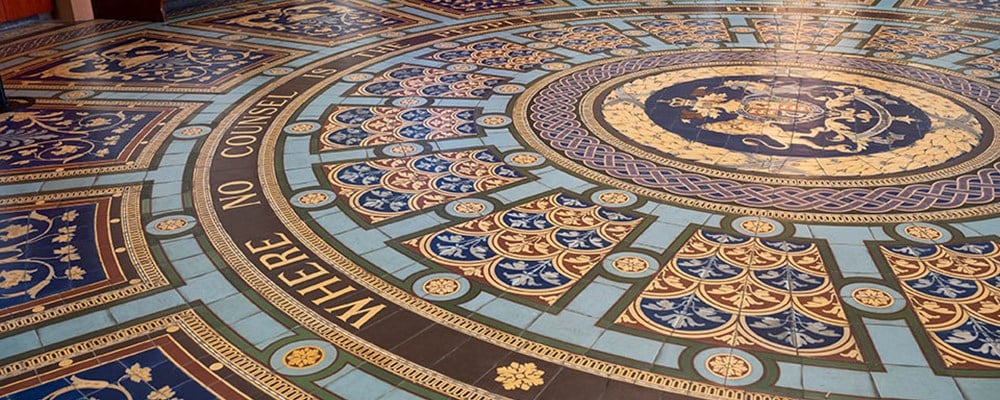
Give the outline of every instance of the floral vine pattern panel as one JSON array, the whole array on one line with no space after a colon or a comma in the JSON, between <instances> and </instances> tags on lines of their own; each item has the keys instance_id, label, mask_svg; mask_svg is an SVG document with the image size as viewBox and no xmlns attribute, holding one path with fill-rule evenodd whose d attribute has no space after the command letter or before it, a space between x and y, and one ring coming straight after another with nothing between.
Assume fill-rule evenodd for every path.
<instances>
[{"instance_id":1,"label":"floral vine pattern panel","mask_svg":"<svg viewBox=\"0 0 1000 400\"><path fill-rule=\"evenodd\" d=\"M467 150L456 152L446 152L412 157L392 158L354 163L327 165L323 167L328 181L333 187L336 194L345 198L347 206L368 223L378 223L478 193L490 191L523 180L525 176L507 164L492 150Z\"/></svg>"},{"instance_id":2,"label":"floral vine pattern panel","mask_svg":"<svg viewBox=\"0 0 1000 400\"><path fill-rule=\"evenodd\" d=\"M692 235L615 322L619 325L656 333L666 336L697 340L724 346L759 349L764 351L837 361L858 363L864 361L825 262L816 244L792 240L764 239L701 229Z\"/></svg>"},{"instance_id":3,"label":"floral vine pattern panel","mask_svg":"<svg viewBox=\"0 0 1000 400\"><path fill-rule=\"evenodd\" d=\"M641 221L641 217L592 204L565 193L559 193L532 200L505 211L498 212L403 242L404 246L436 265L471 278L503 292L510 293L543 305L551 305L556 302L633 231Z\"/></svg>"},{"instance_id":4,"label":"floral vine pattern panel","mask_svg":"<svg viewBox=\"0 0 1000 400\"><path fill-rule=\"evenodd\" d=\"M923 244L880 245L881 253L899 282L916 315L937 353L949 368L991 370L1000 367L1000 246L994 241L975 242L935 245Z\"/></svg>"}]
</instances>

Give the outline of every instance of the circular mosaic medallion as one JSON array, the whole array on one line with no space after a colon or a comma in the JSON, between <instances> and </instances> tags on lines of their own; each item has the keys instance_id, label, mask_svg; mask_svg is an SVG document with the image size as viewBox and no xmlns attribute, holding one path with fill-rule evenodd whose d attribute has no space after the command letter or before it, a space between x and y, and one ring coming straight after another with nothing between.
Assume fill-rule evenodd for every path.
<instances>
[{"instance_id":1,"label":"circular mosaic medallion","mask_svg":"<svg viewBox=\"0 0 1000 400\"><path fill-rule=\"evenodd\" d=\"M415 107L427 104L429 102L426 98L411 96L406 97L402 97L392 100L391 104L397 107Z\"/></svg>"},{"instance_id":2,"label":"circular mosaic medallion","mask_svg":"<svg viewBox=\"0 0 1000 400\"><path fill-rule=\"evenodd\" d=\"M536 49L550 49L555 47L555 45L551 43L545 42L533 42L526 45L528 46L528 47Z\"/></svg>"},{"instance_id":3,"label":"circular mosaic medallion","mask_svg":"<svg viewBox=\"0 0 1000 400\"><path fill-rule=\"evenodd\" d=\"M291 73L295 69L288 67L274 67L276 68L271 68L264 71L263 74L267 76L283 76Z\"/></svg>"},{"instance_id":4,"label":"circular mosaic medallion","mask_svg":"<svg viewBox=\"0 0 1000 400\"><path fill-rule=\"evenodd\" d=\"M171 215L158 218L150 222L146 226L146 231L155 235L172 235L187 232L195 226L196 222L195 218L185 215Z\"/></svg>"},{"instance_id":5,"label":"circular mosaic medallion","mask_svg":"<svg viewBox=\"0 0 1000 400\"><path fill-rule=\"evenodd\" d=\"M511 118L503 115L485 115L476 119L476 123L482 127L491 128L496 128L503 127L508 125L512 122Z\"/></svg>"},{"instance_id":6,"label":"circular mosaic medallion","mask_svg":"<svg viewBox=\"0 0 1000 400\"><path fill-rule=\"evenodd\" d=\"M502 84L494 87L493 91L498 94L504 95L521 93L525 90L524 86L519 85L515 84Z\"/></svg>"},{"instance_id":7,"label":"circular mosaic medallion","mask_svg":"<svg viewBox=\"0 0 1000 400\"><path fill-rule=\"evenodd\" d=\"M931 244L946 242L952 240L952 235L945 229L939 226L925 223L915 222L913 223L900 224L895 227L895 232L905 239L916 242Z\"/></svg>"},{"instance_id":8,"label":"circular mosaic medallion","mask_svg":"<svg viewBox=\"0 0 1000 400\"><path fill-rule=\"evenodd\" d=\"M203 125L192 125L179 128L172 133L175 138L182 139L192 139L204 136L210 133L212 129L211 127Z\"/></svg>"},{"instance_id":9,"label":"circular mosaic medallion","mask_svg":"<svg viewBox=\"0 0 1000 400\"><path fill-rule=\"evenodd\" d=\"M843 258L838 235L885 227L958 215L973 221L997 206L994 131L999 96L991 84L956 71L871 59L869 52L810 40L812 51L779 51L789 38L758 24L759 12L732 11L727 4L697 4L698 15L677 13L686 6L647 1L653 6L607 4L542 7L529 18L509 18L509 7L452 21L455 9L403 7L395 17L413 14L419 25L364 29L356 34L378 41L337 42L338 53L307 54L311 64L248 94L229 109L199 145L189 195L180 204L197 212L201 248L213 247L232 272L226 278L252 289L266 312L301 335L314 335L351 351L350 366L365 362L368 371L380 379L405 376L417 394L480 393L486 396L551 393L533 365L573 368L586 383L631 382L672 395L745 393L749 396L796 393L818 397L775 368L802 364L832 372L878 367L861 317L892 312L908 300L874 283L846 287L831 257L848 272L865 269ZM513 356L485 378L469 383L403 352L421 332L448 332L422 337ZM307 375L335 357L326 347L285 338L262 350L272 357L271 369L287 375ZM229 157L230 133L256 119L262 100L284 104L261 127L248 157ZM858 25L811 4L796 6L835 30L880 29L877 18ZM757 304L741 304L737 282L750 282L769 294ZM303 120L325 133L314 140L282 132ZM760 253L779 264L760 268L743 256ZM914 64L933 59L971 61L982 56L913 57ZM447 356L464 365L479 352L453 351ZM376 36L403 27L412 31L401 40ZM493 53L479 42L511 42ZM934 236L914 229L890 237ZM287 62L277 57L253 72ZM893 18L898 25L917 26L921 22ZM736 334L745 353L730 348ZM327 382L316 372L303 382ZM559 340L567 326L580 331ZM354 142L332 140L340 131ZM731 26L744 27L735 41Z\"/></svg>"},{"instance_id":10,"label":"circular mosaic medallion","mask_svg":"<svg viewBox=\"0 0 1000 400\"><path fill-rule=\"evenodd\" d=\"M364 82L370 80L374 77L372 74L366 73L355 73L346 75L342 79L346 82L355 83L360 82Z\"/></svg>"},{"instance_id":11,"label":"circular mosaic medallion","mask_svg":"<svg viewBox=\"0 0 1000 400\"><path fill-rule=\"evenodd\" d=\"M609 52L610 54L618 56L629 56L634 55L639 53L639 51L635 49L629 48L620 48L618 49L614 49Z\"/></svg>"},{"instance_id":12,"label":"circular mosaic medallion","mask_svg":"<svg viewBox=\"0 0 1000 400\"><path fill-rule=\"evenodd\" d=\"M327 368L335 362L338 356L338 350L328 343L318 340L304 340L290 343L278 348L270 357L270 365L276 371L285 375L294 376L303 376L313 374Z\"/></svg>"},{"instance_id":13,"label":"circular mosaic medallion","mask_svg":"<svg viewBox=\"0 0 1000 400\"><path fill-rule=\"evenodd\" d=\"M454 72L469 72L477 70L478 66L471 64L454 64L447 66L447 70Z\"/></svg>"},{"instance_id":14,"label":"circular mosaic medallion","mask_svg":"<svg viewBox=\"0 0 1000 400\"><path fill-rule=\"evenodd\" d=\"M311 121L299 121L286 126L283 131L288 134L297 135L306 135L311 134L317 131L322 127L319 123Z\"/></svg>"},{"instance_id":15,"label":"circular mosaic medallion","mask_svg":"<svg viewBox=\"0 0 1000 400\"><path fill-rule=\"evenodd\" d=\"M625 278L640 278L649 276L658 271L658 262L653 258L644 254L633 252L620 252L611 255L603 261L603 265L604 269L614 275Z\"/></svg>"},{"instance_id":16,"label":"circular mosaic medallion","mask_svg":"<svg viewBox=\"0 0 1000 400\"><path fill-rule=\"evenodd\" d=\"M448 213L457 217L464 218L470 218L482 216L488 214L493 211L494 207L490 202L480 199L461 199L449 203L445 208Z\"/></svg>"},{"instance_id":17,"label":"circular mosaic medallion","mask_svg":"<svg viewBox=\"0 0 1000 400\"><path fill-rule=\"evenodd\" d=\"M963 73L970 76L980 78L988 78L993 77L999 75L995 72L990 70L984 69L972 68L974 69L966 69Z\"/></svg>"},{"instance_id":18,"label":"circular mosaic medallion","mask_svg":"<svg viewBox=\"0 0 1000 400\"><path fill-rule=\"evenodd\" d=\"M801 220L854 221L881 219L910 220L912 213L939 211L993 203L992 190L971 202L955 188L977 176L995 181L993 161L1000 153L994 137L997 115L960 92L975 93L962 85L990 92L991 88L955 76L877 61L803 55L795 66L763 61L763 53L738 53L668 54L601 62L559 73L529 88L514 114L515 126L540 153L563 167L600 182L648 196L717 211L763 215L766 207L770 216ZM938 80L956 83L943 88L913 82Z\"/></svg>"},{"instance_id":19,"label":"circular mosaic medallion","mask_svg":"<svg viewBox=\"0 0 1000 400\"><path fill-rule=\"evenodd\" d=\"M886 292L875 288L858 288L851 292L851 298L863 305L874 308L885 308L889 307L894 303L894 299Z\"/></svg>"},{"instance_id":20,"label":"circular mosaic medallion","mask_svg":"<svg viewBox=\"0 0 1000 400\"><path fill-rule=\"evenodd\" d=\"M611 264L613 268L624 273L640 273L645 271L650 268L649 263L642 259L637 257L626 256L614 260Z\"/></svg>"},{"instance_id":21,"label":"circular mosaic medallion","mask_svg":"<svg viewBox=\"0 0 1000 400\"><path fill-rule=\"evenodd\" d=\"M325 357L323 350L315 346L300 346L289 350L282 356L282 363L287 367L297 369L303 369L312 367L318 365Z\"/></svg>"},{"instance_id":22,"label":"circular mosaic medallion","mask_svg":"<svg viewBox=\"0 0 1000 400\"><path fill-rule=\"evenodd\" d=\"M708 357L705 362L706 369L720 378L729 379L741 379L750 375L752 368L749 362L745 359L737 355L731 354L716 354Z\"/></svg>"},{"instance_id":23,"label":"circular mosaic medallion","mask_svg":"<svg viewBox=\"0 0 1000 400\"><path fill-rule=\"evenodd\" d=\"M434 44L433 47L439 49L452 49L461 46L461 44L456 42L439 42L441 43Z\"/></svg>"},{"instance_id":24,"label":"circular mosaic medallion","mask_svg":"<svg viewBox=\"0 0 1000 400\"><path fill-rule=\"evenodd\" d=\"M734 386L741 386L748 385L760 380L764 375L763 365L756 357L749 353L738 349L724 348L709 348L694 356L694 367L705 378L719 383Z\"/></svg>"},{"instance_id":25,"label":"circular mosaic medallion","mask_svg":"<svg viewBox=\"0 0 1000 400\"><path fill-rule=\"evenodd\" d=\"M960 52L968 54L977 55L983 55L992 54L995 50L982 47L967 47L959 50Z\"/></svg>"},{"instance_id":26,"label":"circular mosaic medallion","mask_svg":"<svg viewBox=\"0 0 1000 400\"><path fill-rule=\"evenodd\" d=\"M398 144L386 146L383 151L387 155L394 157L404 157L413 155L418 154L423 151L422 147L416 145L403 143L404 144Z\"/></svg>"},{"instance_id":27,"label":"circular mosaic medallion","mask_svg":"<svg viewBox=\"0 0 1000 400\"><path fill-rule=\"evenodd\" d=\"M415 282L413 286L414 293L418 296L425 299L435 301L447 301L456 299L466 294L470 289L470 285L467 279L456 274L444 273L436 273L422 277Z\"/></svg>"},{"instance_id":28,"label":"circular mosaic medallion","mask_svg":"<svg viewBox=\"0 0 1000 400\"><path fill-rule=\"evenodd\" d=\"M460 286L459 282L456 279L448 277L442 277L429 280L422 285L422 289L427 293L434 296L447 296L453 294L459 290Z\"/></svg>"},{"instance_id":29,"label":"circular mosaic medallion","mask_svg":"<svg viewBox=\"0 0 1000 400\"><path fill-rule=\"evenodd\" d=\"M623 207L631 205L637 201L637 197L630 193L618 190L602 190L593 194L591 198L594 202L606 207Z\"/></svg>"},{"instance_id":30,"label":"circular mosaic medallion","mask_svg":"<svg viewBox=\"0 0 1000 400\"><path fill-rule=\"evenodd\" d=\"M542 69L549 71L555 71L564 70L570 67L570 64L558 62L554 62L556 63L547 63L542 65Z\"/></svg>"},{"instance_id":31,"label":"circular mosaic medallion","mask_svg":"<svg viewBox=\"0 0 1000 400\"><path fill-rule=\"evenodd\" d=\"M846 303L851 306L857 309L877 314L889 314L897 312L905 308L906 301L901 294L894 290L883 285L866 282L847 284L840 289L840 293Z\"/></svg>"},{"instance_id":32,"label":"circular mosaic medallion","mask_svg":"<svg viewBox=\"0 0 1000 400\"><path fill-rule=\"evenodd\" d=\"M319 208L332 203L336 197L333 192L326 190L308 190L293 196L289 201L295 206L303 208Z\"/></svg>"},{"instance_id":33,"label":"circular mosaic medallion","mask_svg":"<svg viewBox=\"0 0 1000 400\"><path fill-rule=\"evenodd\" d=\"M513 153L505 157L504 161L507 163L517 167L532 167L540 165L545 162L545 158L536 153L526 152L516 152L518 153Z\"/></svg>"},{"instance_id":34,"label":"circular mosaic medallion","mask_svg":"<svg viewBox=\"0 0 1000 400\"><path fill-rule=\"evenodd\" d=\"M940 230L938 230L932 227L925 226L911 225L907 225L903 230L907 235L913 237L925 240L936 240L940 239L943 235Z\"/></svg>"},{"instance_id":35,"label":"circular mosaic medallion","mask_svg":"<svg viewBox=\"0 0 1000 400\"><path fill-rule=\"evenodd\" d=\"M70 91L60 94L59 98L63 100L75 100L87 98L94 96L96 93L91 90L74 90Z\"/></svg>"},{"instance_id":36,"label":"circular mosaic medallion","mask_svg":"<svg viewBox=\"0 0 1000 400\"><path fill-rule=\"evenodd\" d=\"M769 219L757 217L740 217L733 221L732 226L738 231L749 236L764 237L772 237L781 234L783 230L782 225L777 221Z\"/></svg>"}]
</instances>

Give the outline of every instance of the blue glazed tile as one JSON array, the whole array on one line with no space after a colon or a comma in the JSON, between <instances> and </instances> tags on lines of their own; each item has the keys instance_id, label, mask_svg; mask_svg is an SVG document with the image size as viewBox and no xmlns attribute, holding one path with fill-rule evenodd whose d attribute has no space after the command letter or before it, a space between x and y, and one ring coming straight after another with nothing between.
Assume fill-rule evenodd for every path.
<instances>
[{"instance_id":1,"label":"blue glazed tile","mask_svg":"<svg viewBox=\"0 0 1000 400\"><path fill-rule=\"evenodd\" d=\"M830 247L833 252L835 260L840 269L846 277L863 276L867 276L881 279L881 275L868 252L868 247L851 245L831 244Z\"/></svg>"},{"instance_id":2,"label":"blue glazed tile","mask_svg":"<svg viewBox=\"0 0 1000 400\"><path fill-rule=\"evenodd\" d=\"M385 247L385 242L390 238L377 230L367 230L359 228L346 232L342 233L337 236L337 240L342 244L358 254L364 254L377 249Z\"/></svg>"},{"instance_id":3,"label":"blue glazed tile","mask_svg":"<svg viewBox=\"0 0 1000 400\"><path fill-rule=\"evenodd\" d=\"M185 300L176 292L172 290L168 290L154 295L145 297L112 307L111 306L110 311L113 317L118 323L122 323L160 312L169 308L184 304Z\"/></svg>"},{"instance_id":4,"label":"blue glazed tile","mask_svg":"<svg viewBox=\"0 0 1000 400\"><path fill-rule=\"evenodd\" d=\"M79 178L73 178L54 180L47 181L42 184L41 191L53 191L82 188L86 188L94 185L96 178L92 177L81 177Z\"/></svg>"},{"instance_id":5,"label":"blue glazed tile","mask_svg":"<svg viewBox=\"0 0 1000 400\"><path fill-rule=\"evenodd\" d=\"M18 334L3 336L0 340L0 360L25 352L34 350L41 349L42 345L37 333L33 330L29 330Z\"/></svg>"},{"instance_id":6,"label":"blue glazed tile","mask_svg":"<svg viewBox=\"0 0 1000 400\"><path fill-rule=\"evenodd\" d=\"M515 185L512 187L495 192L489 196L499 199L508 203L515 203L522 199L536 195L544 192L550 190L549 188L536 181L532 181Z\"/></svg>"},{"instance_id":7,"label":"blue glazed tile","mask_svg":"<svg viewBox=\"0 0 1000 400\"><path fill-rule=\"evenodd\" d=\"M620 298L625 291L619 288L595 282L593 282L582 291L577 294L570 304L566 306L566 310L570 310L595 318L599 318L605 314Z\"/></svg>"},{"instance_id":8,"label":"blue glazed tile","mask_svg":"<svg viewBox=\"0 0 1000 400\"><path fill-rule=\"evenodd\" d=\"M190 279L217 269L208 257L200 253L197 253L192 256L177 260L171 263L179 275L184 279Z\"/></svg>"},{"instance_id":9,"label":"blue glazed tile","mask_svg":"<svg viewBox=\"0 0 1000 400\"><path fill-rule=\"evenodd\" d=\"M911 399L955 399L962 398L962 394L953 378L937 376L933 371L925 367L893 366L886 366L886 373L873 372L872 376L878 389L878 393L881 397L888 398Z\"/></svg>"},{"instance_id":10,"label":"blue glazed tile","mask_svg":"<svg viewBox=\"0 0 1000 400\"><path fill-rule=\"evenodd\" d=\"M810 229L814 238L827 240L832 244L863 245L864 241L875 240L870 231L865 227L824 226L820 225L811 225Z\"/></svg>"},{"instance_id":11,"label":"blue glazed tile","mask_svg":"<svg viewBox=\"0 0 1000 400\"><path fill-rule=\"evenodd\" d=\"M185 285L178 289L182 296L189 302L199 300L209 303L236 293L234 288L220 272L210 272L185 281Z\"/></svg>"},{"instance_id":12,"label":"blue glazed tile","mask_svg":"<svg viewBox=\"0 0 1000 400\"><path fill-rule=\"evenodd\" d=\"M230 325L235 332L259 349L263 349L283 337L292 336L292 332L280 324L273 318L263 313L256 313Z\"/></svg>"},{"instance_id":13,"label":"blue glazed tile","mask_svg":"<svg viewBox=\"0 0 1000 400\"><path fill-rule=\"evenodd\" d=\"M654 363L656 365L669 368L679 368L680 358L686 347L670 343L663 343L656 356Z\"/></svg>"},{"instance_id":14,"label":"blue glazed tile","mask_svg":"<svg viewBox=\"0 0 1000 400\"><path fill-rule=\"evenodd\" d=\"M603 329L596 327L596 319L573 312L565 310L557 315L543 314L527 329L531 332L587 348L590 348L593 344L603 332Z\"/></svg>"},{"instance_id":15,"label":"blue glazed tile","mask_svg":"<svg viewBox=\"0 0 1000 400\"><path fill-rule=\"evenodd\" d=\"M405 390L401 389L395 389L384 396L378 399L381 400L419 400L419 397Z\"/></svg>"},{"instance_id":16,"label":"blue glazed tile","mask_svg":"<svg viewBox=\"0 0 1000 400\"><path fill-rule=\"evenodd\" d=\"M834 392L863 397L874 397L876 393L872 378L868 373L859 371L838 370L826 368L804 365L802 369L802 381L805 390L823 393Z\"/></svg>"},{"instance_id":17,"label":"blue glazed tile","mask_svg":"<svg viewBox=\"0 0 1000 400\"><path fill-rule=\"evenodd\" d=\"M484 306L497 298L493 295L485 292L481 292L472 299L466 302L461 304L461 307L467 310L473 311L477 311Z\"/></svg>"},{"instance_id":18,"label":"blue glazed tile","mask_svg":"<svg viewBox=\"0 0 1000 400\"><path fill-rule=\"evenodd\" d=\"M183 260L198 255L202 255L203 251L197 242L190 236L183 236L183 237L164 240L160 243L168 258L172 260Z\"/></svg>"},{"instance_id":19,"label":"blue glazed tile","mask_svg":"<svg viewBox=\"0 0 1000 400\"><path fill-rule=\"evenodd\" d=\"M184 210L183 209L182 202L180 196L171 196L167 197L161 197L152 199L151 207L155 213L164 213Z\"/></svg>"},{"instance_id":20,"label":"blue glazed tile","mask_svg":"<svg viewBox=\"0 0 1000 400\"><path fill-rule=\"evenodd\" d=\"M650 225L636 239L633 246L647 249L657 253L661 253L672 244L672 240L685 230L685 228L677 225L657 221Z\"/></svg>"},{"instance_id":21,"label":"blue glazed tile","mask_svg":"<svg viewBox=\"0 0 1000 400\"><path fill-rule=\"evenodd\" d=\"M331 383L323 386L328 390L342 398L364 400L376 400L394 390L394 386L376 378L360 370L354 369L344 375Z\"/></svg>"},{"instance_id":22,"label":"blue glazed tile","mask_svg":"<svg viewBox=\"0 0 1000 400\"><path fill-rule=\"evenodd\" d=\"M74 338L86 333L110 327L116 325L110 311L105 310L92 312L75 318L48 325L38 329L38 336L41 342L46 346Z\"/></svg>"},{"instance_id":23,"label":"blue glazed tile","mask_svg":"<svg viewBox=\"0 0 1000 400\"><path fill-rule=\"evenodd\" d=\"M653 340L627 335L613 331L605 331L592 347L592 349L616 355L622 356L645 363L653 363L657 356L662 344Z\"/></svg>"},{"instance_id":24,"label":"blue glazed tile","mask_svg":"<svg viewBox=\"0 0 1000 400\"><path fill-rule=\"evenodd\" d=\"M779 362L777 364L779 372L775 386L785 388L790 388L796 390L802 390L802 364L793 363Z\"/></svg>"},{"instance_id":25,"label":"blue glazed tile","mask_svg":"<svg viewBox=\"0 0 1000 400\"><path fill-rule=\"evenodd\" d=\"M476 311L485 316L518 328L525 328L537 319L541 312L532 308L513 302L503 298L497 298Z\"/></svg>"},{"instance_id":26,"label":"blue glazed tile","mask_svg":"<svg viewBox=\"0 0 1000 400\"><path fill-rule=\"evenodd\" d=\"M927 361L920 350L919 346L913 338L908 327L895 327L880 325L869 325L868 330L883 363L887 364L913 366L927 367Z\"/></svg>"},{"instance_id":27,"label":"blue glazed tile","mask_svg":"<svg viewBox=\"0 0 1000 400\"><path fill-rule=\"evenodd\" d=\"M415 263L395 271L391 272L391 275L402 281L407 279L411 276L417 273L427 270L427 267L420 264Z\"/></svg>"},{"instance_id":28,"label":"blue glazed tile","mask_svg":"<svg viewBox=\"0 0 1000 400\"><path fill-rule=\"evenodd\" d=\"M231 324L239 321L251 315L261 312L259 308L246 298L243 293L236 293L224 298L208 303L208 307L221 319L226 323Z\"/></svg>"}]
</instances>

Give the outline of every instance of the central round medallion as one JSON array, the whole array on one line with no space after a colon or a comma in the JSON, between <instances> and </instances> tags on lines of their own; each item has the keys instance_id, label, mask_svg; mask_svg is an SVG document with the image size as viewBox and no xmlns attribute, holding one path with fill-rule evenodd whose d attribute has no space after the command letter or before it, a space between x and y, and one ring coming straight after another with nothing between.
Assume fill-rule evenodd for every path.
<instances>
[{"instance_id":1,"label":"central round medallion","mask_svg":"<svg viewBox=\"0 0 1000 400\"><path fill-rule=\"evenodd\" d=\"M759 75L703 78L681 83L660 89L647 98L644 105L645 114L658 126L691 141L740 152L793 157L842 157L846 155L880 153L911 145L928 132L931 120L927 114L909 102L874 89L852 84L827 80ZM667 153L671 149L656 149ZM626 136L630 131L620 129Z\"/></svg>"},{"instance_id":2,"label":"central round medallion","mask_svg":"<svg viewBox=\"0 0 1000 400\"><path fill-rule=\"evenodd\" d=\"M759 177L819 178L823 187L829 179L855 179L860 177L928 171L961 162L977 151L985 133L975 117L952 99L913 86L860 73L789 67L757 66L724 66L681 70L640 70L595 86L583 99L583 107L593 107L595 119L584 120L596 136L639 157L662 165L747 181Z\"/></svg>"},{"instance_id":3,"label":"central round medallion","mask_svg":"<svg viewBox=\"0 0 1000 400\"><path fill-rule=\"evenodd\" d=\"M995 208L996 193L988 187L1000 173L995 161L1000 154L993 131L1000 122L990 107L1000 107L1000 95L993 87L955 75L903 65L863 59L802 54L776 55L764 52L725 52L721 53L665 53L598 61L566 70L529 87L513 113L515 126L528 144L549 161L589 179L638 194L706 210L800 220L848 222L935 219L954 212L986 213Z\"/></svg>"}]
</instances>

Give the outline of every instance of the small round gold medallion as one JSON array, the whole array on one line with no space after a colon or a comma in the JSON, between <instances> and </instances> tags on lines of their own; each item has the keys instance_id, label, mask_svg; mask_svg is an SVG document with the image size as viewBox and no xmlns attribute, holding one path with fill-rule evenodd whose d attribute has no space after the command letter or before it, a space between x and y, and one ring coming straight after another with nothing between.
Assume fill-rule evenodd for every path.
<instances>
[{"instance_id":1,"label":"small round gold medallion","mask_svg":"<svg viewBox=\"0 0 1000 400\"><path fill-rule=\"evenodd\" d=\"M288 128L290 131L298 133L302 133L307 132L315 128L314 127L313 125L308 123L296 123L298 124L294 124Z\"/></svg>"},{"instance_id":2,"label":"small round gold medallion","mask_svg":"<svg viewBox=\"0 0 1000 400\"><path fill-rule=\"evenodd\" d=\"M618 205L627 203L629 200L629 196L621 192L612 191L601 193L597 198L602 202L606 204Z\"/></svg>"},{"instance_id":3,"label":"small round gold medallion","mask_svg":"<svg viewBox=\"0 0 1000 400\"><path fill-rule=\"evenodd\" d=\"M299 196L297 200L300 203L306 205L315 205L323 203L329 199L329 195L325 193L321 192L311 192Z\"/></svg>"},{"instance_id":4,"label":"small round gold medallion","mask_svg":"<svg viewBox=\"0 0 1000 400\"><path fill-rule=\"evenodd\" d=\"M178 135L187 137L192 136L196 136L201 134L204 132L204 128L198 127L188 127L181 130L177 132Z\"/></svg>"},{"instance_id":5,"label":"small round gold medallion","mask_svg":"<svg viewBox=\"0 0 1000 400\"><path fill-rule=\"evenodd\" d=\"M861 288L854 290L851 294L851 296L854 300L863 305L874 308L887 308L893 305L894 301L893 297L886 292L875 288Z\"/></svg>"},{"instance_id":6,"label":"small round gold medallion","mask_svg":"<svg viewBox=\"0 0 1000 400\"><path fill-rule=\"evenodd\" d=\"M611 266L619 271L626 273L639 273L645 271L650 267L649 263L641 258L633 256L623 256L612 261Z\"/></svg>"},{"instance_id":7,"label":"small round gold medallion","mask_svg":"<svg viewBox=\"0 0 1000 400\"><path fill-rule=\"evenodd\" d=\"M178 230L183 228L188 225L188 221L180 218L171 218L159 222L154 225L155 229L159 231L166 232Z\"/></svg>"},{"instance_id":8,"label":"small round gold medallion","mask_svg":"<svg viewBox=\"0 0 1000 400\"><path fill-rule=\"evenodd\" d=\"M447 296L457 292L460 288L460 283L455 279L447 277L441 277L428 280L423 284L422 289L427 293L436 296Z\"/></svg>"},{"instance_id":9,"label":"small round gold medallion","mask_svg":"<svg viewBox=\"0 0 1000 400\"><path fill-rule=\"evenodd\" d=\"M774 232L776 228L775 225L767 221L759 220L745 220L740 223L740 227L745 230L752 233L757 234L766 234Z\"/></svg>"},{"instance_id":10,"label":"small round gold medallion","mask_svg":"<svg viewBox=\"0 0 1000 400\"><path fill-rule=\"evenodd\" d=\"M912 237L925 240L937 240L942 238L943 234L940 230L924 225L910 225L903 228L903 232Z\"/></svg>"},{"instance_id":11,"label":"small round gold medallion","mask_svg":"<svg viewBox=\"0 0 1000 400\"><path fill-rule=\"evenodd\" d=\"M323 350L318 347L312 346L301 346L289 350L282 358L284 365L290 368L303 369L312 367L320 363L325 357Z\"/></svg>"},{"instance_id":12,"label":"small round gold medallion","mask_svg":"<svg viewBox=\"0 0 1000 400\"><path fill-rule=\"evenodd\" d=\"M750 375L752 368L749 362L744 358L734 354L717 354L709 357L706 361L706 366L710 372L724 379L741 379Z\"/></svg>"},{"instance_id":13,"label":"small round gold medallion","mask_svg":"<svg viewBox=\"0 0 1000 400\"><path fill-rule=\"evenodd\" d=\"M485 205L478 202L470 201L464 201L456 204L454 208L455 212L462 214L470 215L474 215L482 213L486 209Z\"/></svg>"},{"instance_id":14,"label":"small round gold medallion","mask_svg":"<svg viewBox=\"0 0 1000 400\"><path fill-rule=\"evenodd\" d=\"M539 161L538 157L530 154L517 154L511 158L511 161L518 164L525 165L533 164Z\"/></svg>"},{"instance_id":15,"label":"small round gold medallion","mask_svg":"<svg viewBox=\"0 0 1000 400\"><path fill-rule=\"evenodd\" d=\"M505 124L507 122L505 118L498 116L489 116L481 119L482 124L489 126L497 126Z\"/></svg>"},{"instance_id":16,"label":"small round gold medallion","mask_svg":"<svg viewBox=\"0 0 1000 400\"><path fill-rule=\"evenodd\" d=\"M405 144L401 145L394 146L389 149L389 152L396 154L401 154L405 155L416 151L417 149L414 145Z\"/></svg>"}]
</instances>

